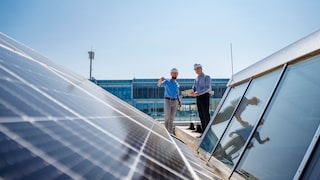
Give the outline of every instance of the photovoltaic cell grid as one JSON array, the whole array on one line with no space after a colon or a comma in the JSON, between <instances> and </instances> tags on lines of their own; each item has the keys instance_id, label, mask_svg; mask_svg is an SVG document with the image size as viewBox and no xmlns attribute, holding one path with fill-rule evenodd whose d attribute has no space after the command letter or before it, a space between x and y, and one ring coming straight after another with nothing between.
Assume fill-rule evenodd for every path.
<instances>
[{"instance_id":1,"label":"photovoltaic cell grid","mask_svg":"<svg viewBox=\"0 0 320 180\"><path fill-rule=\"evenodd\" d=\"M0 33L0 178L9 179L198 179L194 172L164 128L149 117L87 80L55 64L48 59L5 35Z\"/></svg>"}]
</instances>

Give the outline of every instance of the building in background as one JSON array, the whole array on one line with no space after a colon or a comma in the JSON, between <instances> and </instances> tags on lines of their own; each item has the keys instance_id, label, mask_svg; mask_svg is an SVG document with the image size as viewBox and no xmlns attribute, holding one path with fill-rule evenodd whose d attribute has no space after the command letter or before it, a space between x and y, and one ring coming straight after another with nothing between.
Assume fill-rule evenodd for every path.
<instances>
[{"instance_id":1,"label":"building in background","mask_svg":"<svg viewBox=\"0 0 320 180\"><path fill-rule=\"evenodd\" d=\"M101 87L145 113L160 121L163 120L163 108L164 88L158 87L157 84L158 79L134 79L130 80L96 80L95 82ZM182 101L183 106L178 110L176 116L175 121L188 121L193 120L198 121L198 116L196 106L196 102L195 97L186 96L183 92L186 90L191 89L195 79L178 79L180 86ZM213 92L210 101L210 112L213 116L214 111L219 103L226 89L229 79L222 79L212 79L212 90Z\"/></svg>"}]
</instances>

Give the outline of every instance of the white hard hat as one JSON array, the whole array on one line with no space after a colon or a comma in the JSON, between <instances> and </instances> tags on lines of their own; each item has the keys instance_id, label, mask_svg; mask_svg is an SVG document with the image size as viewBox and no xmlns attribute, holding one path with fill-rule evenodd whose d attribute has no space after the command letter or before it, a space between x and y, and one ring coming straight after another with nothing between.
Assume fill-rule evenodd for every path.
<instances>
[{"instance_id":1,"label":"white hard hat","mask_svg":"<svg viewBox=\"0 0 320 180\"><path fill-rule=\"evenodd\" d=\"M173 72L177 72L179 71L175 68L172 68L170 72L173 73Z\"/></svg>"},{"instance_id":2,"label":"white hard hat","mask_svg":"<svg viewBox=\"0 0 320 180\"><path fill-rule=\"evenodd\" d=\"M194 64L194 69L201 67L203 66L200 64L196 64L198 63Z\"/></svg>"}]
</instances>

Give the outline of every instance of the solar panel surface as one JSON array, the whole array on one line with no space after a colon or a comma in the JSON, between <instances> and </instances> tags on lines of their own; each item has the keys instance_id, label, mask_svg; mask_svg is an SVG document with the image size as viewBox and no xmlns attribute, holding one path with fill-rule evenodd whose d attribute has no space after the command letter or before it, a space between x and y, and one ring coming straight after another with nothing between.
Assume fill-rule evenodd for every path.
<instances>
[{"instance_id":1,"label":"solar panel surface","mask_svg":"<svg viewBox=\"0 0 320 180\"><path fill-rule=\"evenodd\" d=\"M9 179L197 179L197 176L175 143L164 128L159 123L82 77L53 63L45 57L37 53L33 50L5 35L0 32L0 178Z\"/></svg>"}]
</instances>

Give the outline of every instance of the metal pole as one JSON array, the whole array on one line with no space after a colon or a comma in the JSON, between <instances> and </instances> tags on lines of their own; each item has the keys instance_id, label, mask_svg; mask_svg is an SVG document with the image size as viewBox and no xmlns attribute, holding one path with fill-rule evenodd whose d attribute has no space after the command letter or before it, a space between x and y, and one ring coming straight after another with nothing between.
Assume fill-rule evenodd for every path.
<instances>
[{"instance_id":1,"label":"metal pole","mask_svg":"<svg viewBox=\"0 0 320 180\"><path fill-rule=\"evenodd\" d=\"M91 81L92 77L92 59L90 59L90 74L89 78Z\"/></svg>"},{"instance_id":2,"label":"metal pole","mask_svg":"<svg viewBox=\"0 0 320 180\"><path fill-rule=\"evenodd\" d=\"M92 51L88 51L90 62L90 74L89 79L92 80L92 62L94 58L94 51L90 50Z\"/></svg>"}]
</instances>

